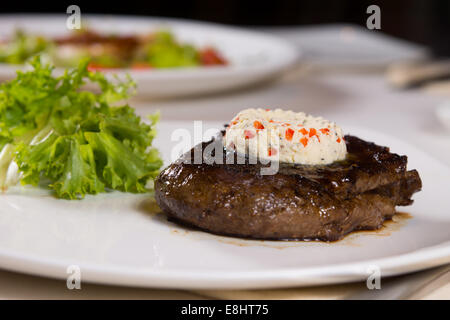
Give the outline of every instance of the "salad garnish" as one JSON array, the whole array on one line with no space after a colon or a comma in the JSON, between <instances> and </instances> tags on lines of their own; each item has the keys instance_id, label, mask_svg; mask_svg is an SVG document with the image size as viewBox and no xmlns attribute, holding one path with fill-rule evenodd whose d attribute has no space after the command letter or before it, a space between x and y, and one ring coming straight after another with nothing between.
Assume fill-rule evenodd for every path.
<instances>
[{"instance_id":1,"label":"salad garnish","mask_svg":"<svg viewBox=\"0 0 450 320\"><path fill-rule=\"evenodd\" d=\"M128 104L122 102L130 96L135 88L134 82L129 78L124 81L110 81L101 73L87 71L89 61L83 60L76 69L68 70L61 76L53 75L53 67L43 63L38 56L31 61L32 71L18 71L16 79L0 85L0 187L4 190L17 183L37 185L43 183L53 190L57 197L68 199L81 199L87 194L97 194L110 189L136 193L146 192L159 171L162 161L152 143L156 134L155 125L158 120L159 114L150 115L150 124L145 123ZM98 93L85 89L86 83L95 84L99 87Z\"/></svg>"}]
</instances>

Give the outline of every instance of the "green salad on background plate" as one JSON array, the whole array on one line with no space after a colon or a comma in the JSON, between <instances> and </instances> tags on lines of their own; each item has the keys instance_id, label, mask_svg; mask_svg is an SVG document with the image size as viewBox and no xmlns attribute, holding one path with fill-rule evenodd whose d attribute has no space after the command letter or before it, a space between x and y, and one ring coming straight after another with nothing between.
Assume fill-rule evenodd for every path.
<instances>
[{"instance_id":1,"label":"green salad on background plate","mask_svg":"<svg viewBox=\"0 0 450 320\"><path fill-rule=\"evenodd\" d=\"M99 33L89 29L84 29L74 32L67 36L61 37L46 37L33 34L19 29L8 38L0 42L0 63L13 64L24 64L37 54L41 55L58 67L76 67L81 60L86 59L91 60L88 66L89 70L105 70L121 68L130 68L136 70L143 70L165 68L212 66L226 65L227 61L216 49L211 47L199 48L191 44L180 42L173 33L167 30L158 30L150 33L129 35L107 34Z\"/></svg>"}]
</instances>

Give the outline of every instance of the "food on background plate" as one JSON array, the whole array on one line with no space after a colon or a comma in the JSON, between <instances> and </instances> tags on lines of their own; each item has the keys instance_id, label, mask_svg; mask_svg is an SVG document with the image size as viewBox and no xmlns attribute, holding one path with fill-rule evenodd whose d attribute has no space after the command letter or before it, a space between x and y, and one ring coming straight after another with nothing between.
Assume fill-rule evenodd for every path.
<instances>
[{"instance_id":1,"label":"food on background plate","mask_svg":"<svg viewBox=\"0 0 450 320\"><path fill-rule=\"evenodd\" d=\"M51 42L47 39L41 36L35 35L27 34L20 30L16 30L13 36L9 39L0 39L0 63L17 64L22 64L32 57L38 54L49 51L51 47Z\"/></svg>"},{"instance_id":2,"label":"food on background plate","mask_svg":"<svg viewBox=\"0 0 450 320\"><path fill-rule=\"evenodd\" d=\"M172 68L185 67L214 66L226 65L227 61L217 50L211 47L199 48L192 45L179 42L172 32L161 30L145 35L131 35L101 34L89 29L85 29L73 33L65 37L51 38L30 34L19 30L9 39L0 41L0 63L17 64L23 64L36 54L43 55L56 66L63 67L76 67L81 59L90 58L89 70L105 70L121 68L131 68L137 70L146 70L154 68Z\"/></svg>"},{"instance_id":3,"label":"food on background plate","mask_svg":"<svg viewBox=\"0 0 450 320\"><path fill-rule=\"evenodd\" d=\"M315 239L329 241L337 240L354 230L379 229L385 220L394 217L397 206L404 206L412 204L411 196L421 189L421 180L416 170L407 171L407 157L391 153L389 149L350 135L343 136L342 131L337 125L327 120L289 111L275 110L251 109L240 112L221 135L211 141L200 144L161 172L155 182L155 198L162 210L173 220L217 234L256 239ZM206 152L212 142L224 147L222 163L189 163L189 159L193 159L196 148ZM278 173L263 176L261 169L270 165L262 160L279 161ZM252 146L252 140L263 140L262 145ZM236 162L239 155L244 155L244 165ZM258 162L252 163L250 159L258 154ZM244 144L239 147L239 135Z\"/></svg>"},{"instance_id":4,"label":"food on background plate","mask_svg":"<svg viewBox=\"0 0 450 320\"><path fill-rule=\"evenodd\" d=\"M52 189L57 197L69 199L81 199L87 194L95 194L105 192L109 189L136 193L145 192L151 187L162 163L157 150L152 147L158 115L152 115L150 124L144 123L127 104L115 105L128 97L135 84L130 80L113 82L107 80L103 74L87 71L88 61L82 61L77 68L67 71L61 76L52 75L53 67L43 64L37 56L31 63L33 70L24 72L17 71L17 79L0 84L0 187L4 190L17 183L37 185L42 184ZM83 90L83 86L88 83L99 86L99 93Z\"/></svg>"}]
</instances>

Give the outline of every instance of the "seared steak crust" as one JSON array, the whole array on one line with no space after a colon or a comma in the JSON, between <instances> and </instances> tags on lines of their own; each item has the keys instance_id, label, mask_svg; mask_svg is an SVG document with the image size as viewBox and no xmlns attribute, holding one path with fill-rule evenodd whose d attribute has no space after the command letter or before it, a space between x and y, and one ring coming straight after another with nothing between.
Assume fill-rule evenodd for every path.
<instances>
[{"instance_id":1,"label":"seared steak crust","mask_svg":"<svg viewBox=\"0 0 450 320\"><path fill-rule=\"evenodd\" d=\"M309 166L286 164L281 163L278 173L274 175L260 175L261 164L187 164L180 160L172 164L163 171L156 180L155 189L156 200L161 208L170 218L214 233L242 237L262 239L317 239L329 241L337 240L353 230L381 228L384 220L393 217L396 205L408 205L412 203L411 196L421 189L421 180L416 170L406 171L408 157L390 153L388 148L379 146L352 136L345 136L348 153L347 160L324 166ZM204 143L199 146L204 150L209 143Z\"/></svg>"}]
</instances>

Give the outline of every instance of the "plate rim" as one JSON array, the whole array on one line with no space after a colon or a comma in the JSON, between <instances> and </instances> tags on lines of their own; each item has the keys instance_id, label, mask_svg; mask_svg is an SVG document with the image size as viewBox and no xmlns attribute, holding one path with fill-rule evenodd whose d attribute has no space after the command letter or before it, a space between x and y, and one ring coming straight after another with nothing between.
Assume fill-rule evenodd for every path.
<instances>
[{"instance_id":1,"label":"plate rim","mask_svg":"<svg viewBox=\"0 0 450 320\"><path fill-rule=\"evenodd\" d=\"M204 270L189 271L181 270L166 272L158 269L142 271L127 267L103 267L98 264L76 264L81 270L81 281L90 283L151 288L192 289L263 289L328 285L366 280L369 275L367 268L371 266L376 266L380 268L383 277L389 277L423 270L445 264L450 262L450 240L440 244L401 254L379 259L371 259L350 263L335 264L331 267L325 266L298 269L292 268L280 268L276 270L242 271L233 271L224 273L220 271L211 272ZM65 268L75 264L65 259L43 258L33 259L33 256L14 253L10 253L6 250L0 250L0 265L1 269L55 279L66 280L68 276ZM30 265L35 266L31 271ZM403 262L407 260L407 265Z\"/></svg>"}]
</instances>

